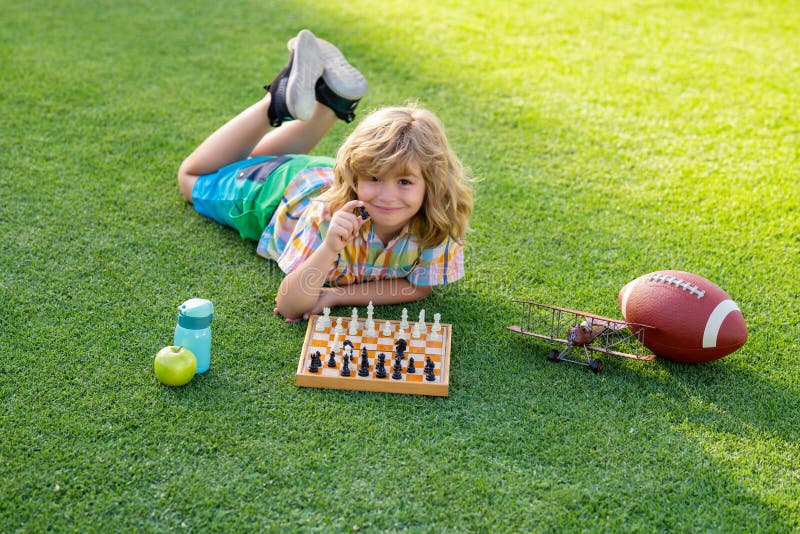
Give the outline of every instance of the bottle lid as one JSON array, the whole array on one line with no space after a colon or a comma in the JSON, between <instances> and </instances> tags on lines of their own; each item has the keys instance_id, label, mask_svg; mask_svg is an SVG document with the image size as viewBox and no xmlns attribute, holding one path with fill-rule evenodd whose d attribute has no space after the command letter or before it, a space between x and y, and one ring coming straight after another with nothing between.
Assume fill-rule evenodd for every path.
<instances>
[{"instance_id":1,"label":"bottle lid","mask_svg":"<svg viewBox=\"0 0 800 534\"><path fill-rule=\"evenodd\" d=\"M212 302L205 299L193 298L186 301L179 306L179 315L182 316L198 318L203 318L213 316L213 312L214 310Z\"/></svg>"}]
</instances>

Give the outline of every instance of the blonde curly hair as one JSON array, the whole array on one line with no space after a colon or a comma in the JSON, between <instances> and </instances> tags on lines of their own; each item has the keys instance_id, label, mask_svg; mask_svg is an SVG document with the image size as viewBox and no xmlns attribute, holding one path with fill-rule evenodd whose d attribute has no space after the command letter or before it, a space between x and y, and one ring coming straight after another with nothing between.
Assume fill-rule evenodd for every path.
<instances>
[{"instance_id":1,"label":"blonde curly hair","mask_svg":"<svg viewBox=\"0 0 800 534\"><path fill-rule=\"evenodd\" d=\"M442 124L432 112L412 104L404 107L388 107L372 112L357 126L338 151L334 171L334 183L324 196L333 212L357 197L357 183L359 178L384 175L393 169L407 167L413 161L420 166L425 185L425 196L422 207L412 219L410 229L420 240L422 248L430 248L440 245L449 237L462 244L469 228L468 223L473 206L473 194L470 182L461 163L450 147Z\"/></svg>"}]
</instances>

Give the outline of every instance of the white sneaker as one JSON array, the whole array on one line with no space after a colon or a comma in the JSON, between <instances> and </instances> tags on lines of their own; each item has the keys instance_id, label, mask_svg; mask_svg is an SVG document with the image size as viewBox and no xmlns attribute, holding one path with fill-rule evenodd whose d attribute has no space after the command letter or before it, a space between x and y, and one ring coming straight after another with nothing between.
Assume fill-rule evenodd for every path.
<instances>
[{"instance_id":1,"label":"white sneaker","mask_svg":"<svg viewBox=\"0 0 800 534\"><path fill-rule=\"evenodd\" d=\"M293 40L296 46L292 49L289 61L284 68L266 88L272 96L269 112L269 118L272 126L278 126L284 121L293 119L308 120L312 117L316 100L315 88L318 79L323 75L323 59L315 37L309 30L301 30Z\"/></svg>"},{"instance_id":2,"label":"white sneaker","mask_svg":"<svg viewBox=\"0 0 800 534\"><path fill-rule=\"evenodd\" d=\"M347 100L359 100L368 91L368 83L362 74L346 60L341 51L335 46L324 39L316 38L316 42L323 61L323 70L322 77L328 87L338 96ZM290 51L296 50L299 42L297 37L290 40L287 45Z\"/></svg>"}]
</instances>

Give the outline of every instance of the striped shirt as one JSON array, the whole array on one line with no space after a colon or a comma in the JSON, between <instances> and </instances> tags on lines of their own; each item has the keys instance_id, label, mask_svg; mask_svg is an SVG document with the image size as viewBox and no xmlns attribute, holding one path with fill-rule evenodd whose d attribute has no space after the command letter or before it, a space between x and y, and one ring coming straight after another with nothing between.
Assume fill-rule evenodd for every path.
<instances>
[{"instance_id":1,"label":"striped shirt","mask_svg":"<svg viewBox=\"0 0 800 534\"><path fill-rule=\"evenodd\" d=\"M441 285L456 281L464 276L462 245L449 238L438 246L426 249L421 248L417 237L410 232L408 225L386 245L375 234L371 219L362 224L362 230L351 243L347 244L330 267L326 277L329 285L346 285L370 281L403 278L415 286L428 286ZM286 274L290 273L305 261L324 241L332 214L322 192L333 183L333 169L326 167L315 167L299 172L290 182L278 207L260 238L257 250L259 255L275 260Z\"/></svg>"}]
</instances>

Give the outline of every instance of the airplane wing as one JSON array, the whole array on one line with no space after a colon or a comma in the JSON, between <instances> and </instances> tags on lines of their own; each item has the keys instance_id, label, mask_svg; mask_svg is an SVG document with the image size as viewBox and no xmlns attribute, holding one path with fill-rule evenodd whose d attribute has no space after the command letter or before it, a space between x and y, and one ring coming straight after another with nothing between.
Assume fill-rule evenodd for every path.
<instances>
[{"instance_id":1,"label":"airplane wing","mask_svg":"<svg viewBox=\"0 0 800 534\"><path fill-rule=\"evenodd\" d=\"M514 299L512 302L520 303L522 312L519 325L509 326L510 331L566 345L575 345L569 339L571 330L580 325L589 333L591 341L580 345L588 350L638 360L651 360L656 357L643 344L647 331L655 329L650 326L623 321L585 312L523 300Z\"/></svg>"}]
</instances>

